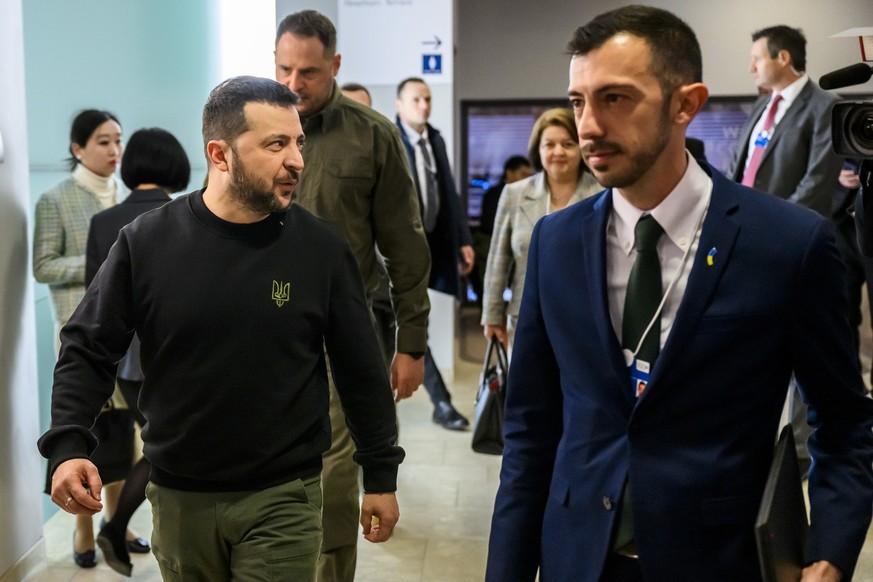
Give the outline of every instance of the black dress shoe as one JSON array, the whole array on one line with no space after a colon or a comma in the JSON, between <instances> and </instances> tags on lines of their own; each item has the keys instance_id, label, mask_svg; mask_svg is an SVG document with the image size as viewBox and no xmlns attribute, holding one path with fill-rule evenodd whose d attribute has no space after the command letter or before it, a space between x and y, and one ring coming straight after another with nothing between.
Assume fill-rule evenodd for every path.
<instances>
[{"instance_id":1,"label":"black dress shoe","mask_svg":"<svg viewBox=\"0 0 873 582\"><path fill-rule=\"evenodd\" d=\"M114 570L130 578L132 571L132 566L127 549L127 544L125 538L126 532L123 530L117 531L110 525L104 525L101 529L97 537L97 544L102 551L107 564Z\"/></svg>"},{"instance_id":2,"label":"black dress shoe","mask_svg":"<svg viewBox=\"0 0 873 582\"><path fill-rule=\"evenodd\" d=\"M433 422L449 430L464 431L469 425L469 421L462 415L447 401L443 401L436 404L432 418Z\"/></svg>"},{"instance_id":3,"label":"black dress shoe","mask_svg":"<svg viewBox=\"0 0 873 582\"><path fill-rule=\"evenodd\" d=\"M75 550L76 534L74 530L73 535L73 558L76 565L82 568L92 568L97 565L96 558L96 554L95 550L87 550L80 553Z\"/></svg>"},{"instance_id":4,"label":"black dress shoe","mask_svg":"<svg viewBox=\"0 0 873 582\"><path fill-rule=\"evenodd\" d=\"M137 537L133 539L126 539L127 550L132 553L142 554L149 553L151 549L149 541L141 537ZM100 524L101 530L106 527L106 522L105 518L101 518Z\"/></svg>"},{"instance_id":5,"label":"black dress shoe","mask_svg":"<svg viewBox=\"0 0 873 582\"><path fill-rule=\"evenodd\" d=\"M143 554L149 553L151 549L149 542L144 538L138 537L134 539L127 539L126 542L128 551L132 553Z\"/></svg>"}]
</instances>

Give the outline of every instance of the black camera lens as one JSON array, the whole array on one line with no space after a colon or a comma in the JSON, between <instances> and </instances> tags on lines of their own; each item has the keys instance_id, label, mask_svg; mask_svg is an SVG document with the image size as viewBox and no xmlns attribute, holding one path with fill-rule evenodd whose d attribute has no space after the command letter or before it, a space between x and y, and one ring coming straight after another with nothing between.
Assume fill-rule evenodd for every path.
<instances>
[{"instance_id":1,"label":"black camera lens","mask_svg":"<svg viewBox=\"0 0 873 582\"><path fill-rule=\"evenodd\" d=\"M845 136L848 143L865 157L869 157L873 156L873 105L867 105L855 106L847 115L845 121Z\"/></svg>"},{"instance_id":2,"label":"black camera lens","mask_svg":"<svg viewBox=\"0 0 873 582\"><path fill-rule=\"evenodd\" d=\"M834 104L832 114L832 131L833 149L836 154L842 157L854 159L873 159L873 102L867 101L842 101Z\"/></svg>"}]
</instances>

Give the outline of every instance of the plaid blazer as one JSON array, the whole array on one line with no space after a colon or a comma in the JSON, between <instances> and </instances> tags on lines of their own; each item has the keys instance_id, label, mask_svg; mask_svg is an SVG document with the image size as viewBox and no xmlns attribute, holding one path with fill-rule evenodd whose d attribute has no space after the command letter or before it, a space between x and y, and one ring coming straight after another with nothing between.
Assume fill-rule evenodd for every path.
<instances>
[{"instance_id":1,"label":"plaid blazer","mask_svg":"<svg viewBox=\"0 0 873 582\"><path fill-rule=\"evenodd\" d=\"M528 248L533 228L537 221L546 214L550 195L545 173L541 171L528 178L506 185L500 198L496 215L493 234L487 260L483 294L482 325L505 325L508 316L518 316L526 270ZM595 194L603 189L589 172L582 171L569 205ZM508 306L504 302L503 293L508 286L511 290L512 296Z\"/></svg>"},{"instance_id":2,"label":"plaid blazer","mask_svg":"<svg viewBox=\"0 0 873 582\"><path fill-rule=\"evenodd\" d=\"M92 216L103 209L98 197L70 177L42 194L36 205L33 245L33 272L36 280L49 285L56 320L61 326L69 319L85 293L85 257L89 225Z\"/></svg>"}]
</instances>

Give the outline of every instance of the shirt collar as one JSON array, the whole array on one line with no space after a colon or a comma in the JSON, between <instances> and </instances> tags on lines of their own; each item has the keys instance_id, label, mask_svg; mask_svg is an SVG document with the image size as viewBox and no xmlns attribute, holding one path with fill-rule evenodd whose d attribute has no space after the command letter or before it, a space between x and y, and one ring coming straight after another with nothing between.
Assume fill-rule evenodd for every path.
<instances>
[{"instance_id":1,"label":"shirt collar","mask_svg":"<svg viewBox=\"0 0 873 582\"><path fill-rule=\"evenodd\" d=\"M799 78L779 92L774 91L768 103L768 108L776 94L781 95L785 108L789 107L809 81L808 75L804 72Z\"/></svg>"},{"instance_id":2,"label":"shirt collar","mask_svg":"<svg viewBox=\"0 0 873 582\"><path fill-rule=\"evenodd\" d=\"M645 214L651 214L661 226L670 241L683 251L693 242L697 224L708 203L712 188L712 180L690 154L686 151L688 163L685 173L676 186L660 204L650 211L643 211L635 207L620 194L617 189L613 189L613 210L611 219L613 223L620 248L626 255L630 254L634 244L634 229L640 217Z\"/></svg>"},{"instance_id":3,"label":"shirt collar","mask_svg":"<svg viewBox=\"0 0 873 582\"><path fill-rule=\"evenodd\" d=\"M324 127L331 127L334 116L338 115L339 107L339 103L344 97L338 87L335 79L333 82L332 93L330 98L322 109L311 115L301 120L304 132L311 132Z\"/></svg>"},{"instance_id":4,"label":"shirt collar","mask_svg":"<svg viewBox=\"0 0 873 582\"><path fill-rule=\"evenodd\" d=\"M417 145L420 139L424 138L426 141L428 138L428 134L426 124L421 133L418 132L405 122L402 120L400 120L400 124L406 135L408 139L413 145Z\"/></svg>"}]
</instances>

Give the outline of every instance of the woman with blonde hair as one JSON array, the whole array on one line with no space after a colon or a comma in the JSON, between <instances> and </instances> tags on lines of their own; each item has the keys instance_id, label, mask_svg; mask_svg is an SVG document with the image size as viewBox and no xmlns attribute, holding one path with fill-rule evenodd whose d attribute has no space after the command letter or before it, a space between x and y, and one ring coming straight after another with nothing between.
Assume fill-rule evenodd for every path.
<instances>
[{"instance_id":1,"label":"woman with blonde hair","mask_svg":"<svg viewBox=\"0 0 873 582\"><path fill-rule=\"evenodd\" d=\"M599 192L602 188L588 170L582 158L573 115L567 108L546 110L535 123L529 143L529 158L537 174L506 186L499 202L487 262L484 286L482 320L485 336L489 338L496 336L509 351L511 346L521 300L530 239L534 225L542 217ZM504 291L508 286L512 296L507 305L504 299Z\"/></svg>"}]
</instances>

